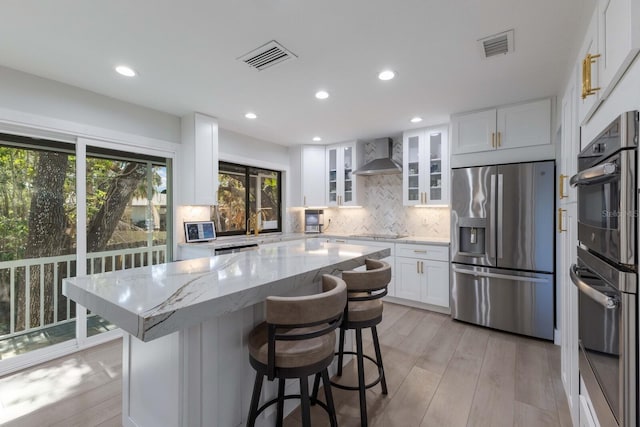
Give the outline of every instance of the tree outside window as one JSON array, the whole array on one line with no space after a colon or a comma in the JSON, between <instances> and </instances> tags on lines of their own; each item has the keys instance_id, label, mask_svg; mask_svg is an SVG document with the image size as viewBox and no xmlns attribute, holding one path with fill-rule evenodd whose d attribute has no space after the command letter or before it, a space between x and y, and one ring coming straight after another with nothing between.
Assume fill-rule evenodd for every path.
<instances>
[{"instance_id":1,"label":"tree outside window","mask_svg":"<svg viewBox=\"0 0 640 427\"><path fill-rule=\"evenodd\" d=\"M214 209L213 217L218 235L235 235L253 232L257 226L260 232L277 232L282 230L281 209L281 172L277 171L223 162L219 162L219 169L218 206Z\"/></svg>"}]
</instances>

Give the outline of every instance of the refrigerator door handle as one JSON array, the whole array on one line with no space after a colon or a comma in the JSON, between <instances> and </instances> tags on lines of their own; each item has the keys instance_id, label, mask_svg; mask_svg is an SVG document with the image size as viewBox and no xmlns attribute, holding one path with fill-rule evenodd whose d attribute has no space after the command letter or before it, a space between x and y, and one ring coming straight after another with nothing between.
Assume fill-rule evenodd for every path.
<instances>
[{"instance_id":1,"label":"refrigerator door handle","mask_svg":"<svg viewBox=\"0 0 640 427\"><path fill-rule=\"evenodd\" d=\"M461 269L454 266L452 268L453 272L463 274L479 277L502 279L517 281L525 282L540 283L547 283L549 280L545 279L533 277L520 276L504 274L485 272L480 272L478 271Z\"/></svg>"},{"instance_id":2,"label":"refrigerator door handle","mask_svg":"<svg viewBox=\"0 0 640 427\"><path fill-rule=\"evenodd\" d=\"M503 218L503 174L499 173L498 176L498 192L497 203L497 219L496 223L497 231L497 258L502 260L503 256L503 232L502 228Z\"/></svg>"},{"instance_id":3,"label":"refrigerator door handle","mask_svg":"<svg viewBox=\"0 0 640 427\"><path fill-rule=\"evenodd\" d=\"M487 251L490 258L496 258L496 239L495 228L497 224L495 215L493 216L488 226L487 231L489 235L489 250ZM493 200L495 188L496 188L496 177L495 173L490 175L490 180L489 199Z\"/></svg>"}]
</instances>

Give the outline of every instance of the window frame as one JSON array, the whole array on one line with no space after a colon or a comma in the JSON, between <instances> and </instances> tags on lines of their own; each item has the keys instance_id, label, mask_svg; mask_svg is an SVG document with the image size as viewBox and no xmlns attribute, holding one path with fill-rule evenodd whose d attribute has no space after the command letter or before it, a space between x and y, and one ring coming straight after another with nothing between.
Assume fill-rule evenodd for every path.
<instances>
[{"instance_id":1,"label":"window frame","mask_svg":"<svg viewBox=\"0 0 640 427\"><path fill-rule=\"evenodd\" d=\"M281 233L283 225L283 211L282 207L283 199L282 195L283 185L283 175L282 171L264 167L241 164L227 161L218 161L218 174L229 173L234 169L244 169L245 189L245 224L243 229L230 231L221 231L219 225L218 219L214 212L214 209L219 209L220 204L219 202L220 192L218 192L218 197L217 204L212 211L212 219L216 227L216 233L217 237L228 236L248 235L252 231L247 229L246 223L252 212L251 205L251 183L252 171L266 171L276 173L278 183L277 190L278 203L277 218L278 228L258 231L261 234L276 233ZM259 176L258 173L253 175ZM228 168L225 170L225 165Z\"/></svg>"}]
</instances>

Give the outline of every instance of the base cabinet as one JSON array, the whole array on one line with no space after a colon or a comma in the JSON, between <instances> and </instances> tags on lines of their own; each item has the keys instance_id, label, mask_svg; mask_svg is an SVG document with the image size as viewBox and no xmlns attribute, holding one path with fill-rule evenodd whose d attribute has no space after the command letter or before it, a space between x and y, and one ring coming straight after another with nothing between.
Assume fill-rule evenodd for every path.
<instances>
[{"instance_id":1,"label":"base cabinet","mask_svg":"<svg viewBox=\"0 0 640 427\"><path fill-rule=\"evenodd\" d=\"M577 235L577 203L562 204L558 212L559 268L557 278L560 288L562 305L560 322L561 336L561 376L572 419L575 425L578 419L579 380L578 315L578 293L569 276L569 270L576 259Z\"/></svg>"},{"instance_id":2,"label":"base cabinet","mask_svg":"<svg viewBox=\"0 0 640 427\"><path fill-rule=\"evenodd\" d=\"M449 276L448 247L407 244L396 244L396 269L395 292L396 297L446 308L449 308Z\"/></svg>"},{"instance_id":3,"label":"base cabinet","mask_svg":"<svg viewBox=\"0 0 640 427\"><path fill-rule=\"evenodd\" d=\"M596 423L595 419L592 414L587 400L584 396L580 396L580 414L579 427L599 427L599 424Z\"/></svg>"}]
</instances>

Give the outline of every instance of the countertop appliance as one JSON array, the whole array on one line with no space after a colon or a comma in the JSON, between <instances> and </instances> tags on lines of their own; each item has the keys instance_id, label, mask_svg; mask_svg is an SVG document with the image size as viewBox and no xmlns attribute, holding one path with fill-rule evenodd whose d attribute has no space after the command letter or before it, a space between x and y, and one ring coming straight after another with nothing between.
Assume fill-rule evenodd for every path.
<instances>
[{"instance_id":1,"label":"countertop appliance","mask_svg":"<svg viewBox=\"0 0 640 427\"><path fill-rule=\"evenodd\" d=\"M323 210L313 209L305 209L305 233L322 233L322 229L324 224L324 214Z\"/></svg>"},{"instance_id":2,"label":"countertop appliance","mask_svg":"<svg viewBox=\"0 0 640 427\"><path fill-rule=\"evenodd\" d=\"M454 319L525 335L552 340L554 335L554 260L555 250L554 209L555 167L553 161L536 162L452 169L451 272L451 314Z\"/></svg>"},{"instance_id":3,"label":"countertop appliance","mask_svg":"<svg viewBox=\"0 0 640 427\"><path fill-rule=\"evenodd\" d=\"M570 181L573 186L577 186L578 200L578 237L577 262L571 267L570 276L578 291L579 369L600 425L604 427L635 427L638 421L637 322L638 313L637 274L638 270L637 249L637 161L639 112L633 111L620 115L590 143L578 156L578 172Z\"/></svg>"}]
</instances>

